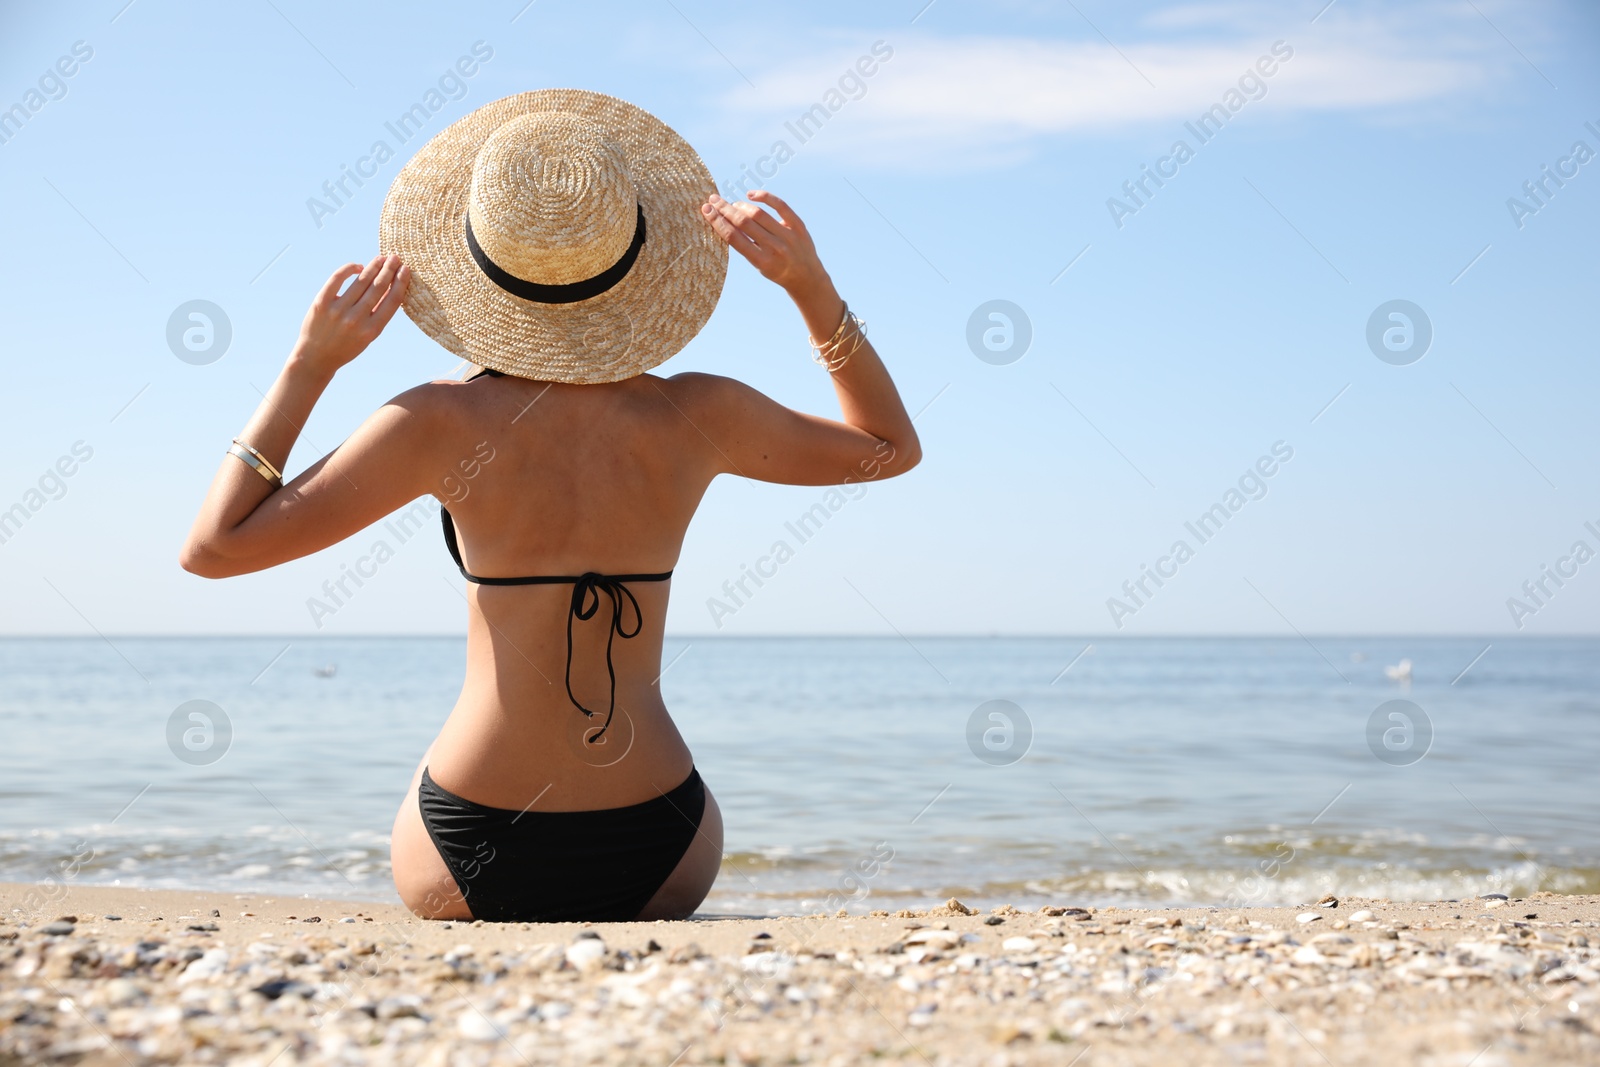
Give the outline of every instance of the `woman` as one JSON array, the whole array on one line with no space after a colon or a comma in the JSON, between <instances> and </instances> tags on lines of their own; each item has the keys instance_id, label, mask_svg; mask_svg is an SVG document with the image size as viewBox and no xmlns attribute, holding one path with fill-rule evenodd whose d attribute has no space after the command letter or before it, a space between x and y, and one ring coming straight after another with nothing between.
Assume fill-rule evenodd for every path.
<instances>
[{"instance_id":1,"label":"woman","mask_svg":"<svg viewBox=\"0 0 1600 1067\"><path fill-rule=\"evenodd\" d=\"M748 204L723 201L695 152L656 118L616 98L573 90L544 90L493 102L443 131L398 174L384 207L379 257L337 270L314 300L286 366L224 460L181 554L184 569L213 579L260 570L329 547L425 494L441 500L445 540L468 582L467 674L459 699L416 771L392 828L391 865L401 900L424 918L513 921L685 918L704 900L721 865L722 816L663 703L658 685L669 579L689 523L710 481L721 473L803 486L896 476L919 462L918 438L888 373L824 270L804 223L779 197L757 189ZM696 372L664 377L644 373L680 349L706 321L720 292L730 246L792 297L838 393L843 422L791 411L735 380ZM434 381L406 391L377 410L339 448L284 484L279 473L315 403L337 370L357 357L403 305L423 330L477 367L465 381Z\"/></svg>"}]
</instances>

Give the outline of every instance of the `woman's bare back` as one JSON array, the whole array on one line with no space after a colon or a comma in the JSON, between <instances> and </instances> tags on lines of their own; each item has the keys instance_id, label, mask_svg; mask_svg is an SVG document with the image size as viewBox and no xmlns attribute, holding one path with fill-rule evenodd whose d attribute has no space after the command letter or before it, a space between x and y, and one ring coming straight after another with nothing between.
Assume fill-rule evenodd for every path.
<instances>
[{"instance_id":1,"label":"woman's bare back","mask_svg":"<svg viewBox=\"0 0 1600 1067\"><path fill-rule=\"evenodd\" d=\"M470 573L483 577L614 575L672 571L689 521L716 470L704 455L708 446L672 399L685 385L645 375L607 386L571 386L497 376L438 385L450 436L465 459L452 466L441 491L456 527L463 562ZM461 696L429 757L432 777L446 788L486 805L517 810L537 798L540 810L563 811L624 806L648 799L684 779L693 762L661 699L658 679L670 582L627 582L616 601L603 588L592 593L596 611L588 620L572 618L574 585L466 586L469 610L467 674ZM568 626L572 636L569 698ZM594 737L608 712L612 723ZM586 717L572 699L597 714Z\"/></svg>"}]
</instances>

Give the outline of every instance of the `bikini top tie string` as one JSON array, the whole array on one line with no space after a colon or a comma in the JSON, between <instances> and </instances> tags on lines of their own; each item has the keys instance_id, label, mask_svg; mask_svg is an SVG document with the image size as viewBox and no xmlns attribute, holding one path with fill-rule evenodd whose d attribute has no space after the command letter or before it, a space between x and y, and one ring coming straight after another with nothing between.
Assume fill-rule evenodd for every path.
<instances>
[{"instance_id":1,"label":"bikini top tie string","mask_svg":"<svg viewBox=\"0 0 1600 1067\"><path fill-rule=\"evenodd\" d=\"M565 682L570 702L590 720L599 712L584 706L573 693L571 682L573 651L573 620L588 621L600 611L602 594L611 602L612 614L607 628L606 661L610 691L607 713L603 725L586 742L592 744L599 741L611 724L615 709L616 677L612 653L615 638L632 639L643 630L642 608L626 583L640 581L665 581L671 578L672 571L658 573L609 575L589 571L579 576L542 576L486 577L474 575L467 570L461 556L454 523L447 509L441 508L441 522L447 547L465 581L481 585L516 585L571 584L573 588L567 621L567 655ZM631 607L634 619L631 629L626 624L626 607Z\"/></svg>"},{"instance_id":2,"label":"bikini top tie string","mask_svg":"<svg viewBox=\"0 0 1600 1067\"><path fill-rule=\"evenodd\" d=\"M567 657L565 682L570 702L592 720L597 712L585 707L574 695L571 684L573 647L572 624L574 620L586 621L595 616L600 608L602 592L610 599L612 611L606 641L606 662L610 687L610 697L604 724L587 740L589 744L598 742L608 729L614 715L616 679L612 656L613 642L616 637L631 639L641 632L643 624L641 608L636 598L619 577L587 572L575 580L567 624ZM625 627L623 604L624 597L632 609L635 621L631 631Z\"/></svg>"}]
</instances>

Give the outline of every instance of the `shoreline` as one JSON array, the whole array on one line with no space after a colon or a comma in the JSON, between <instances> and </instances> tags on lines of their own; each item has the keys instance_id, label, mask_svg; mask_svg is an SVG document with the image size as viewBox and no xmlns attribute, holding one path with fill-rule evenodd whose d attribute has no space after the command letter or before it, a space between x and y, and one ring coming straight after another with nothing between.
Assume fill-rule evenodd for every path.
<instances>
[{"instance_id":1,"label":"shoreline","mask_svg":"<svg viewBox=\"0 0 1600 1067\"><path fill-rule=\"evenodd\" d=\"M1416 903L1352 898L1295 908L1085 908L1066 900L1030 913L1002 906L980 914L955 903L867 915L754 917L708 915L670 923L502 924L422 922L395 905L233 893L0 883L0 1064L49 1061L85 1064L417 1062L527 1063L781 1063L1030 1064L1435 1063L1477 1067L1593 1063L1600 1059L1600 895Z\"/></svg>"}]
</instances>

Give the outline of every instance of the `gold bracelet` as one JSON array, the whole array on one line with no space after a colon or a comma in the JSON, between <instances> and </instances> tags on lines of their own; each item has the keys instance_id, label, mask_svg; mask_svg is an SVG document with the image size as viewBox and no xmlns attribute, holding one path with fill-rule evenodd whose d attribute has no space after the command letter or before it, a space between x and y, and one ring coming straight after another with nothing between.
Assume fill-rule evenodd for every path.
<instances>
[{"instance_id":1,"label":"gold bracelet","mask_svg":"<svg viewBox=\"0 0 1600 1067\"><path fill-rule=\"evenodd\" d=\"M268 472L281 483L282 479L282 472L276 468L259 450L235 437L233 443L245 449L265 466Z\"/></svg>"},{"instance_id":2,"label":"gold bracelet","mask_svg":"<svg viewBox=\"0 0 1600 1067\"><path fill-rule=\"evenodd\" d=\"M270 474L270 466L242 444L236 443L228 447L227 454L237 457L253 469L267 481L276 487L282 487L281 475Z\"/></svg>"},{"instance_id":3,"label":"gold bracelet","mask_svg":"<svg viewBox=\"0 0 1600 1067\"><path fill-rule=\"evenodd\" d=\"M836 344L840 339L850 320L850 314L847 302L843 302L843 310L840 323L830 338L819 345L808 338L808 342L814 350L820 350Z\"/></svg>"},{"instance_id":4,"label":"gold bracelet","mask_svg":"<svg viewBox=\"0 0 1600 1067\"><path fill-rule=\"evenodd\" d=\"M866 335L866 323L846 306L844 317L833 337L821 345L812 344L814 361L832 373L842 368L864 340ZM850 349L841 355L837 352L843 341L844 331L853 324L856 331L856 337Z\"/></svg>"}]
</instances>

